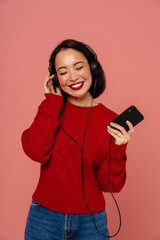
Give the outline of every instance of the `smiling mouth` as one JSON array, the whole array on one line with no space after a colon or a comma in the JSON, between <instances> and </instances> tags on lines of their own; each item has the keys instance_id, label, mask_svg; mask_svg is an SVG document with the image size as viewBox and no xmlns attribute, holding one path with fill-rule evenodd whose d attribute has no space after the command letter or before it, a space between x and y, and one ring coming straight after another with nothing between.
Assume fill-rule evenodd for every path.
<instances>
[{"instance_id":1,"label":"smiling mouth","mask_svg":"<svg viewBox=\"0 0 160 240\"><path fill-rule=\"evenodd\" d=\"M85 82L81 82L79 83L78 83L70 85L70 88L75 90L79 90L81 87L82 89L82 87L84 83Z\"/></svg>"}]
</instances>

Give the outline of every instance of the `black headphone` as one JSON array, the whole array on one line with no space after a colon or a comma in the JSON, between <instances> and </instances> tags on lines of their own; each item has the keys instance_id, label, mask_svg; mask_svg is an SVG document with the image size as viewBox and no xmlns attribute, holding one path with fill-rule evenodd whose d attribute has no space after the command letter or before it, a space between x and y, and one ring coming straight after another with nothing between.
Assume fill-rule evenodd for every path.
<instances>
[{"instance_id":1,"label":"black headphone","mask_svg":"<svg viewBox=\"0 0 160 240\"><path fill-rule=\"evenodd\" d=\"M90 69L92 77L92 79L95 79L94 88L93 97L94 95L97 82L97 73L98 75L97 66L97 56L93 49L88 45L83 42L78 42L84 45L89 49L93 56L93 57L90 62ZM60 87L61 93L65 100L67 96L67 95L61 88L59 82L57 74L55 70L52 65L52 57L53 51L52 54L50 56L49 61L49 65L48 69L50 73L50 76L54 74L54 78L52 80L53 86L56 93L56 87Z\"/></svg>"}]
</instances>

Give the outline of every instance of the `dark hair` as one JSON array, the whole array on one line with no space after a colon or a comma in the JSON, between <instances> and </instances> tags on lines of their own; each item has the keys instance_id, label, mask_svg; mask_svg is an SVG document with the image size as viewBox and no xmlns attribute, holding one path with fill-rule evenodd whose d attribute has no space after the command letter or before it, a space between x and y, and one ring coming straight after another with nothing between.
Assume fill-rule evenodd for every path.
<instances>
[{"instance_id":1,"label":"dark hair","mask_svg":"<svg viewBox=\"0 0 160 240\"><path fill-rule=\"evenodd\" d=\"M63 41L53 50L53 51L50 57L50 63L53 71L56 73L55 64L55 58L57 54L58 53L62 50L69 48L71 48L79 51L82 52L88 61L90 67L90 71L91 69L91 63L95 58L95 54L89 50L87 46L81 42L76 40L71 39L67 39ZM97 61L97 76L96 76L91 72L92 78L92 83L90 88L89 91L91 94L93 98L97 98L98 96L104 92L106 85L106 79L105 74L98 60ZM63 97L66 99L68 95L67 93L66 93L61 89ZM94 92L94 89L95 78L97 78L95 93ZM93 93L95 94L94 95L93 97Z\"/></svg>"}]
</instances>

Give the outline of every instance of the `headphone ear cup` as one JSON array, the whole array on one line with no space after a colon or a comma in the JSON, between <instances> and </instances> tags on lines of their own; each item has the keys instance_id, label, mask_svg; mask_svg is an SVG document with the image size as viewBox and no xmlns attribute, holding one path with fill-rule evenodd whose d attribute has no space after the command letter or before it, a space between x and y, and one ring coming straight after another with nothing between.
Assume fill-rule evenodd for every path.
<instances>
[{"instance_id":1,"label":"headphone ear cup","mask_svg":"<svg viewBox=\"0 0 160 240\"><path fill-rule=\"evenodd\" d=\"M95 77L97 74L97 61L93 61L93 59L90 64L92 76Z\"/></svg>"},{"instance_id":2,"label":"headphone ear cup","mask_svg":"<svg viewBox=\"0 0 160 240\"><path fill-rule=\"evenodd\" d=\"M93 60L90 62L90 66L92 78L92 83L90 89L90 90L93 94L92 97L94 98L96 88L97 82L97 72L98 74L97 65L97 60Z\"/></svg>"},{"instance_id":3,"label":"headphone ear cup","mask_svg":"<svg viewBox=\"0 0 160 240\"><path fill-rule=\"evenodd\" d=\"M57 94L56 87L60 87L61 89L58 78L56 71L53 71L54 77L53 79L52 77L52 83L55 91Z\"/></svg>"},{"instance_id":4,"label":"headphone ear cup","mask_svg":"<svg viewBox=\"0 0 160 240\"><path fill-rule=\"evenodd\" d=\"M60 87L60 86L57 74L55 70L53 68L51 63L52 61L52 55L51 53L49 60L49 65L48 69L50 73L50 76L54 74L54 78L52 78L52 82L54 89L54 90L57 94L56 87Z\"/></svg>"}]
</instances>

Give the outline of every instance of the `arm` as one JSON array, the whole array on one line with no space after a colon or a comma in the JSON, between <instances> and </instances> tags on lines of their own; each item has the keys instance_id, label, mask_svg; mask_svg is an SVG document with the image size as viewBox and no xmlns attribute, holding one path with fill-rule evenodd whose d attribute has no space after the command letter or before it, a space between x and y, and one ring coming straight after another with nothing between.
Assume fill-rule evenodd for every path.
<instances>
[{"instance_id":1,"label":"arm","mask_svg":"<svg viewBox=\"0 0 160 240\"><path fill-rule=\"evenodd\" d=\"M126 164L127 158L126 151L127 145L131 138L131 136L134 131L134 130L133 126L131 122L127 121L126 123L127 123L129 127L129 131L127 132L123 127L118 124L112 122L111 125L117 129L113 129L113 128L108 126L107 128L108 132L112 135L111 143L110 156L110 183L112 192L120 192L124 185L126 180ZM101 190L105 192L109 192L109 186L108 182L109 174L109 155L107 155L107 156L103 161L100 167L97 172L97 181L99 186Z\"/></svg>"},{"instance_id":2,"label":"arm","mask_svg":"<svg viewBox=\"0 0 160 240\"><path fill-rule=\"evenodd\" d=\"M124 185L126 180L126 165L127 157L126 153L127 143L122 145L116 145L113 139L113 137L111 141L110 158L110 184L112 192L120 192ZM107 156L102 162L97 172L97 181L100 188L103 192L108 192L110 191L109 188L108 180L109 176L109 153ZM109 149L109 144L108 146L108 151Z\"/></svg>"},{"instance_id":3,"label":"arm","mask_svg":"<svg viewBox=\"0 0 160 240\"><path fill-rule=\"evenodd\" d=\"M43 102L39 105L37 114L33 122L29 128L23 131L21 138L22 145L23 149L27 156L31 158L33 160L42 163L40 164L45 164L50 158L52 153L52 149L54 145L55 141L55 137L57 132L58 127L60 123L60 112L62 107L63 101L63 97L52 93L45 93L45 95L46 99L42 101Z\"/></svg>"}]
</instances>

